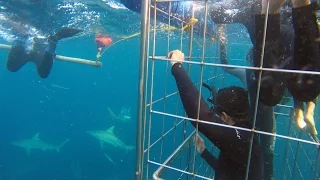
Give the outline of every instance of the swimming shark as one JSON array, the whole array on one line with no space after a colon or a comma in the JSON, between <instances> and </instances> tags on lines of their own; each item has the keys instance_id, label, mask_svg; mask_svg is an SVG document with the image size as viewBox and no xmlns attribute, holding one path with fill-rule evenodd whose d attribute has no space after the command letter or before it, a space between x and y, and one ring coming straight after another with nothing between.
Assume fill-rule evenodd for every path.
<instances>
[{"instance_id":1,"label":"swimming shark","mask_svg":"<svg viewBox=\"0 0 320 180\"><path fill-rule=\"evenodd\" d=\"M28 155L30 155L32 149L38 149L43 151L50 150L50 151L55 150L55 151L60 152L60 149L70 140L68 139L67 138L64 142L59 145L54 145L47 143L43 141L39 138L39 133L35 134L37 135L32 136L34 137L28 139L24 139L17 141L11 142L11 144L25 149Z\"/></svg>"},{"instance_id":2,"label":"swimming shark","mask_svg":"<svg viewBox=\"0 0 320 180\"><path fill-rule=\"evenodd\" d=\"M121 114L116 115L108 106L108 111L110 115L113 119L118 119L120 122L125 123L129 122L131 120L130 111L130 106L129 108L125 108L123 107L120 113Z\"/></svg>"},{"instance_id":3,"label":"swimming shark","mask_svg":"<svg viewBox=\"0 0 320 180\"><path fill-rule=\"evenodd\" d=\"M135 146L128 146L122 141L114 134L114 126L113 126L106 130L93 130L87 131L88 134L96 138L100 141L100 145L102 149L103 148L105 144L121 149L127 152L131 151L131 150L135 149Z\"/></svg>"}]
</instances>

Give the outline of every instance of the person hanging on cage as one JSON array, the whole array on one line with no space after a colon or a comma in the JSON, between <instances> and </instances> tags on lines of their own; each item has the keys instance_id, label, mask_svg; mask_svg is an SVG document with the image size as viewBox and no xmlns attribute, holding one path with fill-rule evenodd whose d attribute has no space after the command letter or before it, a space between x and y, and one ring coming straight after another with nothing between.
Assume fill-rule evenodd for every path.
<instances>
[{"instance_id":1,"label":"person hanging on cage","mask_svg":"<svg viewBox=\"0 0 320 180\"><path fill-rule=\"evenodd\" d=\"M112 43L112 39L106 35L103 35L99 33L96 33L98 34L94 37L96 38L94 39L97 45L97 62L101 57L101 52L103 48L111 44Z\"/></svg>"},{"instance_id":2,"label":"person hanging on cage","mask_svg":"<svg viewBox=\"0 0 320 180\"><path fill-rule=\"evenodd\" d=\"M249 180L262 179L263 169L263 162L261 148L256 135L253 134L251 132L238 129L230 128L194 121L190 121L193 126L197 128L203 134L215 145L220 149L220 156L211 164L215 171L215 179L219 180L224 179L237 179L241 180L245 179L250 146L251 138L253 136L253 140L251 157L249 171ZM202 97L200 103L199 120L250 129L252 128L252 122L248 120L249 106L248 92L243 88L235 86L220 89L216 94L214 107L212 111ZM169 53L168 56L171 60L172 67L171 71L175 79L183 106L189 118L197 119L198 113L199 92L182 66L184 55L181 51L176 50Z\"/></svg>"},{"instance_id":3,"label":"person hanging on cage","mask_svg":"<svg viewBox=\"0 0 320 180\"><path fill-rule=\"evenodd\" d=\"M181 61L183 60L183 53L179 51L173 51L168 54L168 58L172 60L173 67L172 68L172 74L174 75L179 91L182 102L188 117L196 119L197 117L201 120L212 122L218 122L219 120L215 118L214 114L217 114L226 123L230 125L235 125L235 124L232 118L236 115L244 114L242 107L237 104L237 106L226 107L222 105L229 105L227 102L236 104L242 99L236 95L237 91L235 87L231 87L231 90L227 88L222 89L217 93L214 106L213 111L209 111L209 107L201 97L199 117L198 116L198 99L199 93L182 67ZM270 11L267 32L265 50L270 53L265 56L265 61L270 65L280 59L279 52L280 20L279 10L284 1L275 1L270 1ZM220 142L215 135L217 134L225 136L223 129L213 129L208 124L198 123L194 121L191 121L192 125L199 128L199 131L202 133L221 150L221 153L225 153L229 155L224 148L221 148L221 144L225 143L228 141ZM261 41L257 41L263 36L259 33L263 32L264 26L264 20L268 1L262 0L262 13L256 16L256 25L257 39L254 51L254 59L258 59L257 55L261 54L262 45ZM295 18L302 19L306 18L305 11L306 9L312 13L312 8L308 2L303 3L292 0L294 9L293 14ZM305 31L300 34L296 32L295 48L300 47L299 40L309 32L314 32L316 28L313 23L308 23L306 28L311 31ZM227 92L231 92L223 102L220 98L219 93ZM279 92L275 92L275 94L269 94L274 96L272 100L273 102L277 100L277 96L279 96ZM273 88L278 88L267 83L267 90L273 90ZM309 46L316 46L314 43L309 41ZM299 22L294 22L295 27L299 26ZM315 23L317 21L311 18L310 20ZM309 55L316 53L308 51ZM274 74L266 74L270 76ZM249 110L249 102L248 104L248 112ZM236 173L228 173L232 175ZM241 97L245 96L243 93ZM224 172L222 175L226 176ZM220 172L217 173L221 176ZM302 10L305 13L301 13ZM215 132L215 130L221 130ZM233 115L228 115L228 113Z\"/></svg>"},{"instance_id":4,"label":"person hanging on cage","mask_svg":"<svg viewBox=\"0 0 320 180\"><path fill-rule=\"evenodd\" d=\"M260 134L260 141L262 149L264 161L264 178L265 180L269 179L273 179L273 168L273 162L275 143L275 136L265 135ZM256 122L256 128L262 131L272 133L276 133L276 123L274 115L273 107L269 106L265 106L259 102L257 109ZM229 68L225 67L224 70L228 73L240 79L240 80L248 90L250 102L250 119L253 120L254 118L254 112L256 107L254 106L255 102L253 89L248 87L252 80L253 79L247 78L247 75L250 75L251 70L247 69L233 68ZM219 40L220 56L220 60L222 64L229 64L227 56L226 49L227 40L225 32L225 25L218 25L218 31L217 29ZM215 94L213 88L206 84L202 84L208 89ZM211 102L214 106L214 99L215 95L214 94L209 102ZM246 57L251 57L250 54ZM251 60L247 60L250 62Z\"/></svg>"},{"instance_id":5,"label":"person hanging on cage","mask_svg":"<svg viewBox=\"0 0 320 180\"><path fill-rule=\"evenodd\" d=\"M275 87L274 91L282 92L277 95L279 96L274 96L274 102L267 102L268 100L273 100L267 96L271 93L266 92L265 98L263 103L274 105L278 103L281 98L282 100L284 85L288 83L290 92L294 92L294 106L296 117L297 126L308 133L316 140L317 138L317 133L314 122L313 113L317 96L319 93L319 88L316 82L319 82L319 77L316 75L305 75L304 77L310 80L303 80L302 86L299 80L304 75L298 75L295 74L287 79L282 78L275 78L280 85ZM280 33L281 43L280 47L284 47L284 51L282 53L284 61L278 65L278 68L296 69L305 70L305 68L312 64L315 66L314 70L320 69L317 61L313 61L312 59L316 60L318 55L315 52L313 57L309 58L309 65L299 65L299 57L292 47L294 43L294 27L289 25L287 19L292 19L292 15L288 15L288 13L281 13L285 18L281 18ZM237 13L230 16L225 8L219 7L221 9L211 12L211 17L214 22L227 24L232 23L241 23L247 28L253 45L256 45L255 22L255 14L262 5L257 2L245 8L241 11L237 11ZM311 3L309 6L310 12L314 12L319 9L319 4L316 2ZM304 107L302 102L307 102L306 114L304 119L303 113ZM295 53L296 57L294 61L292 60ZM307 84L305 89L303 88L303 84ZM271 77L267 75L265 80ZM307 82L314 82L311 85ZM257 35L262 37L262 34ZM315 51L317 51L317 47Z\"/></svg>"},{"instance_id":6,"label":"person hanging on cage","mask_svg":"<svg viewBox=\"0 0 320 180\"><path fill-rule=\"evenodd\" d=\"M225 0L208 5L208 10L212 18L207 20L207 30L208 34L214 33L214 28L216 23L240 23L246 26L249 33L252 43L255 44L255 36L254 15L261 10L261 0ZM190 5L180 2L172 2L171 4L163 2L165 3L158 3L157 7L163 11L179 15L183 14L187 17L183 17L183 19L187 19L194 20L187 16L191 14L192 9ZM292 16L289 10L288 10L291 5L289 0L284 3L285 8L281 12L281 32L286 32L282 29L291 29L283 25L292 26L291 20ZM280 87L274 89L275 91L279 90L276 95L271 98L264 98L265 101L269 101L273 106L282 98L284 90L283 81L283 77L278 73L270 73L274 75L277 74L279 78L275 84ZM303 126L298 126L300 129L312 134L315 137L314 131L315 127L309 122L308 117L305 122L303 118L296 117L296 123ZM141 0L121 0L121 2L129 9L135 12L141 13ZM202 12L204 12L204 5L193 2L196 6L195 13L195 17L200 17ZM200 23L195 24L194 32L197 33L203 34L203 26L200 25L205 22L202 22L204 18L200 18ZM284 44L285 48L285 53L292 51L292 43L288 43L288 42L292 42L293 38L286 41L280 41L283 42L287 42ZM157 19L165 23L169 22L168 16L160 12L158 15ZM171 24L181 28L181 23L174 18L171 18ZM319 9L318 3L312 3L313 10ZM301 110L300 105L295 108L297 115ZM306 101L310 102L314 101L315 94ZM312 112L311 102L306 104L311 104L306 112ZM284 63L288 62L292 56L286 56L286 61ZM295 100L296 104L301 104L296 98ZM315 90L317 95L319 90ZM283 68L286 65L282 64ZM270 93L266 92L267 95L265 97ZM289 30L293 32L293 29ZM284 36L288 36L285 33ZM268 89L267 87L262 89ZM307 95L309 93L303 93ZM268 78L265 79L267 82ZM311 91L313 91L311 87Z\"/></svg>"},{"instance_id":7,"label":"person hanging on cage","mask_svg":"<svg viewBox=\"0 0 320 180\"><path fill-rule=\"evenodd\" d=\"M57 52L55 52L58 41L65 38L70 38L83 31L75 28L65 27L61 28L53 34L46 37L38 36L34 37L28 34L26 29L25 31L22 25L16 26L22 34L20 34L18 39L14 41L12 46L8 55L7 64L7 69L11 72L16 72L24 66L28 62L35 62L37 70L39 76L44 79L48 77L52 68L54 62L53 61Z\"/></svg>"}]
</instances>

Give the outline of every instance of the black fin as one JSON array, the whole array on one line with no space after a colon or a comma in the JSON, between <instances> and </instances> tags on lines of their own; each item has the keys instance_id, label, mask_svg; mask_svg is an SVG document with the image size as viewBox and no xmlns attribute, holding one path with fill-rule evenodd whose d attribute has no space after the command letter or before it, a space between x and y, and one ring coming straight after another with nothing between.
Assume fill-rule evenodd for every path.
<instances>
[{"instance_id":1,"label":"black fin","mask_svg":"<svg viewBox=\"0 0 320 180\"><path fill-rule=\"evenodd\" d=\"M216 97L217 91L216 93L216 88L215 87L211 87L211 92L213 97Z\"/></svg>"},{"instance_id":2,"label":"black fin","mask_svg":"<svg viewBox=\"0 0 320 180\"><path fill-rule=\"evenodd\" d=\"M64 27L59 30L53 35L49 37L50 40L55 41L62 40L60 39L71 37L81 32L82 32L82 30L68 27Z\"/></svg>"},{"instance_id":3,"label":"black fin","mask_svg":"<svg viewBox=\"0 0 320 180\"><path fill-rule=\"evenodd\" d=\"M211 95L211 97L207 99L210 103L214 104L216 95L216 91L215 87L211 86L213 87L211 87L207 84L203 82L202 81L202 86L203 86L209 90Z\"/></svg>"},{"instance_id":4,"label":"black fin","mask_svg":"<svg viewBox=\"0 0 320 180\"><path fill-rule=\"evenodd\" d=\"M209 90L210 91L211 91L211 87L207 84L203 82L202 81L202 86L203 86Z\"/></svg>"},{"instance_id":5,"label":"black fin","mask_svg":"<svg viewBox=\"0 0 320 180\"><path fill-rule=\"evenodd\" d=\"M45 52L44 57L41 63L39 64L37 64L37 69L38 75L42 78L47 78L51 70L53 63L53 54L49 53L50 52Z\"/></svg>"},{"instance_id":6,"label":"black fin","mask_svg":"<svg viewBox=\"0 0 320 180\"><path fill-rule=\"evenodd\" d=\"M27 54L25 50L25 46L23 42L21 41L16 41L14 45L12 47L9 53L7 63L7 69L12 72L16 72L17 71L28 62L27 59Z\"/></svg>"}]
</instances>

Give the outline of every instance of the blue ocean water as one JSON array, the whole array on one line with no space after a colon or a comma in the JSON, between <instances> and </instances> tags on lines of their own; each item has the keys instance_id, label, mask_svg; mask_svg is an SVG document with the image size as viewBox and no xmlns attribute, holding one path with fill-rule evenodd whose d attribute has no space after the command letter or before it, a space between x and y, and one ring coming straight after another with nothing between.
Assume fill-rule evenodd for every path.
<instances>
[{"instance_id":1,"label":"blue ocean water","mask_svg":"<svg viewBox=\"0 0 320 180\"><path fill-rule=\"evenodd\" d=\"M115 149L101 149L99 141L85 132L97 129L105 130L115 125L114 134L128 145L135 145L135 121L137 90L139 48L133 50L129 47L138 47L140 37L133 37L114 46L104 53L101 59L103 67L99 68L59 61L55 61L50 76L46 79L39 79L34 63L29 63L16 73L7 72L6 63L8 51L0 50L1 103L0 107L1 121L0 129L1 134L0 143L0 180L37 179L71 179L133 179L135 151L126 152ZM17 14L22 15L27 14L31 17L24 20L38 29L46 31L48 25L52 27L48 33L52 33L62 26L69 25L78 28L84 29L84 33L71 39L59 41L56 51L60 55L95 60L97 52L94 36L97 29L106 33L116 42L121 36L130 35L137 32L139 22L138 15L126 9L121 9L117 13L117 9L105 5L106 11L97 5L78 5L70 3L74 7L64 10L56 10L60 7L58 2L54 2L55 6L49 9L58 13L53 16L37 6L38 10L33 10L29 4L4 6L8 4L0 4L7 8L1 10L2 17L9 17L10 13L15 13L15 8L19 7ZM59 153L51 151L32 150L29 156L23 148L11 145L12 141L33 137L38 132L40 139L48 143L56 145L60 144L67 139L71 139L61 149ZM112 118L108 112L108 107L118 114L123 107L131 107L131 121L124 124ZM10 32L3 29L6 24L2 19L1 28L2 44L11 44ZM45 18L39 23L39 16L50 16L56 20L53 25L47 24L50 20ZM131 25L115 24L117 18L129 22ZM113 162L109 161L104 154L108 154Z\"/></svg>"},{"instance_id":2,"label":"blue ocean water","mask_svg":"<svg viewBox=\"0 0 320 180\"><path fill-rule=\"evenodd\" d=\"M8 72L6 68L6 59L9 51L0 50L0 169L0 180L31 180L35 179L52 180L75 180L80 179L87 180L99 180L114 179L129 180L134 179L135 157L135 151L126 152L113 148L107 148L101 149L99 141L86 133L87 130L106 129L115 126L114 133L128 145L135 145L139 63L140 53L140 36L138 35L118 43L109 48L103 55L101 59L103 67L99 68L59 61L55 61L50 76L46 79L40 79L37 74L33 63L29 63L16 73ZM85 30L82 35L58 42L57 54L67 56L94 60L97 52L94 37L96 31L106 32L116 42L123 36L129 36L139 32L140 16L126 9L122 9L120 5L112 1L113 5L105 6L95 2L87 1L88 6L73 4L74 9L68 8L68 3L59 6L54 2L57 8L50 11L30 11L30 4L22 4L27 10L19 13L27 14L30 18L25 19L44 32L49 27L55 27L49 30L57 29L63 25L70 24ZM165 86L168 93L177 90L169 70L165 71L167 62L155 62L153 100L163 97ZM41 140L54 144L59 144L69 138L69 142L62 147L60 152L35 150L29 156L24 149L11 145L12 141L33 137L38 132ZM240 37L236 34L243 26L233 25L228 31L231 46L228 47L228 55L230 59L244 59L250 46L238 45L237 41L248 45L248 37ZM286 141L279 139L276 146L276 179L280 179ZM112 119L108 112L108 107L118 114L123 107L131 107L131 121L125 123ZM157 36L157 48L156 55L165 55L167 51L166 33ZM167 100L165 112L184 114L181 104L175 100ZM162 116L156 114L153 118L153 125L152 137L158 137L162 132ZM229 75L224 74L224 79L218 79L215 83L221 85L224 80L224 86L233 85L241 85L240 81ZM168 143L163 145L163 157L167 157L180 142ZM191 76L194 82L199 82L201 66L193 66ZM283 135L287 134L287 123L279 118L277 132ZM55 19L53 24L48 23L39 24L38 20L41 14ZM13 38L0 28L2 37L0 43L9 44ZM170 49L180 49L179 34L172 34L177 39L170 42ZM151 158L159 160L161 146L156 146L156 150L152 151ZM209 56L215 56L215 44L211 44L205 53ZM214 70L210 68L204 68L204 79L210 78ZM201 56L201 48L195 45L194 56ZM189 42L185 38L182 50L187 51ZM232 64L246 65L245 61L231 61ZM164 105L154 106L155 110L164 111ZM311 158L316 154L313 147L305 147L311 151ZM166 129L170 128L172 124L166 123ZM297 162L305 161L304 155ZM181 139L183 135L177 134L177 139ZM221 67L216 73L222 74ZM188 125L188 133L193 129ZM104 155L108 154L112 162ZM3 10L5 18L7 10ZM302 172L306 175L310 170ZM291 165L294 159L289 159ZM151 167L151 172L157 167ZM6 7L11 10L16 8ZM41 22L49 22L42 19ZM64 8L68 10L59 11Z\"/></svg>"}]
</instances>

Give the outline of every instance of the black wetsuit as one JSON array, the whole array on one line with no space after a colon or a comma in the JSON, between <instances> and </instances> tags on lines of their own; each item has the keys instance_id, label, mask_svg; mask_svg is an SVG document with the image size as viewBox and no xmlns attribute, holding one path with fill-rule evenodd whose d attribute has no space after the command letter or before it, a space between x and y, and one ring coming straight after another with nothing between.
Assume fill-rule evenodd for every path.
<instances>
[{"instance_id":1,"label":"black wetsuit","mask_svg":"<svg viewBox=\"0 0 320 180\"><path fill-rule=\"evenodd\" d=\"M310 5L292 9L292 26L286 26L286 19L283 19L283 24L279 25L280 19L277 17L277 22L271 19L268 19L268 27L270 30L267 35L272 31L279 38L273 37L271 41L266 43L271 43L270 47L278 47L276 48L270 48L270 52L266 51L265 50L263 67L272 68L281 68L299 70L316 71L320 71L320 45L314 40L319 37L319 29L317 23L317 16L315 12L319 7L318 2L314 2ZM305 75L301 75L286 73L267 72L263 72L263 77L267 77L261 89L259 101L269 106L273 106L280 102L284 92L284 89L287 87L294 98L299 101L306 102L314 100L320 92L320 76L311 74ZM246 7L235 14L229 15L222 7L217 11L211 11L211 18L214 22L219 24L232 23L241 23L247 28L252 42L255 47L262 45L263 30L264 26L260 31L255 30L255 22L260 23L265 21L262 17L259 22L255 18L254 14L258 14L260 10L258 2L250 7ZM259 51L255 51L254 66L259 67L260 65L260 61L261 47ZM286 31L291 31L286 35L291 36L287 40L283 41L283 34L279 36L279 26ZM272 15L268 16L272 18L276 16ZM295 33L292 34L293 29ZM291 62L289 58L293 59ZM291 56L285 56L289 54ZM286 17L288 17L286 12Z\"/></svg>"},{"instance_id":2,"label":"black wetsuit","mask_svg":"<svg viewBox=\"0 0 320 180\"><path fill-rule=\"evenodd\" d=\"M12 72L16 72L24 66L28 62L33 62L36 64L38 75L42 78L47 78L49 75L53 65L53 61L56 55L55 51L57 43L60 39L71 37L83 31L82 30L68 27L63 27L55 33L45 38L33 37L28 39L32 39L31 43L33 43L32 49L29 48L30 41L27 41L27 37L21 40L19 39L15 40L9 53L7 63L7 69Z\"/></svg>"},{"instance_id":3,"label":"black wetsuit","mask_svg":"<svg viewBox=\"0 0 320 180\"><path fill-rule=\"evenodd\" d=\"M238 12L235 16L230 17L225 14L213 14L213 11L211 14L214 20L218 23L239 23L244 25L247 29L251 40L253 44L257 49L256 42L262 42L261 38L264 37L260 34L263 32L264 24L264 16L254 14L258 12L256 7L254 7L258 5L254 5L251 7L247 7L243 10ZM258 103L257 112L256 128L259 130L272 133L276 133L276 123L274 115L274 110L272 106L268 106L262 103ZM265 165L264 166L264 179L267 180L273 179L273 171L274 167L273 162L275 142L275 137L266 135L260 135L260 140L264 158ZM250 107L249 116L252 121L254 119L254 115L256 102L257 92L257 86L258 74L253 70L247 69L245 73L247 85L248 90L250 99ZM290 59L293 55L293 43L294 33L293 28L287 25L281 25L280 32L280 42L286 42L280 45L284 47L283 58L290 61ZM228 64L227 58L223 52L221 52L221 62L224 64ZM267 42L274 41L278 37L268 36ZM273 31L267 31L268 35L272 35ZM272 48L269 43L266 48L268 52L268 48ZM250 60L254 61L255 57L252 55ZM226 17L228 18L221 18Z\"/></svg>"},{"instance_id":4,"label":"black wetsuit","mask_svg":"<svg viewBox=\"0 0 320 180\"><path fill-rule=\"evenodd\" d=\"M269 20L268 24L265 54L264 61L264 67L274 68L274 66L280 68L295 69L293 60L294 54L294 48L299 47L299 38L295 39L294 26L285 22L286 18L282 19L282 23L280 26L280 19L279 15L269 15ZM268 84L268 81L262 82L263 87L260 92L260 97L257 112L256 128L263 131L274 133L276 132L276 125L274 117L274 110L272 106L278 103L282 98L288 77L290 80L290 74L269 72L264 72L263 77L270 77L274 78L270 81L271 85ZM264 21L264 16L255 16L259 11L259 6L256 4L251 7L247 7L240 11L235 15L231 16L225 15L223 10L211 12L212 19L217 23L241 23L247 28L252 42L255 48L253 59L254 66L259 67L260 65L260 56L262 48ZM261 142L264 153L265 165L265 179L273 179L273 151L275 140L275 138L271 136L261 135ZM251 118L252 119L255 110L257 86L257 80L259 76L259 71L247 70L246 75L247 86L250 96L250 102L251 106L250 110ZM316 3L309 6L309 14L308 17L311 17L310 12L318 8ZM301 103L295 99L295 107L301 106ZM301 20L297 23L292 23L297 27L301 26ZM300 17L294 16L299 21L302 13L300 11ZM317 29L311 26L313 33ZM307 98L303 97L298 99L304 100ZM313 55L317 56L316 53L312 52Z\"/></svg>"},{"instance_id":5,"label":"black wetsuit","mask_svg":"<svg viewBox=\"0 0 320 180\"><path fill-rule=\"evenodd\" d=\"M214 145L220 149L220 154L218 159L217 159L205 152L203 156L209 157L205 159L215 169L215 180L241 180L245 178L248 156L250 147L251 132L222 127L205 123L198 123L198 127L199 131L207 137ZM189 118L197 118L198 112L198 102L199 92L185 71L180 63L176 63L172 68L172 73L175 78L184 108ZM262 179L263 169L263 162L261 148L256 138L254 138L251 160L250 164L249 179L252 180ZM210 122L223 123L223 121L210 110L203 98L201 98L200 105L200 114L199 119ZM236 126L248 128L252 128L251 121L234 124ZM190 121L196 128L197 123L194 121Z\"/></svg>"}]
</instances>

